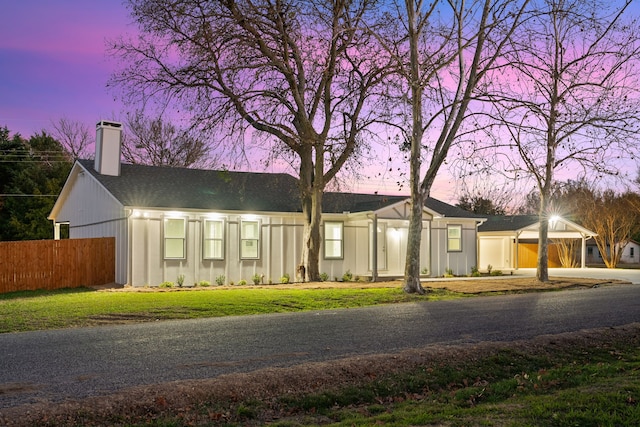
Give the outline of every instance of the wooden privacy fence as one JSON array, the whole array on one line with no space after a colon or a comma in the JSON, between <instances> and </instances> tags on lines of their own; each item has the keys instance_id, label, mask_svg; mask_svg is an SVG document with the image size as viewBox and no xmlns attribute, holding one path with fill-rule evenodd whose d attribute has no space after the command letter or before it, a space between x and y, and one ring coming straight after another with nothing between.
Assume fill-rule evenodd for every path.
<instances>
[{"instance_id":1,"label":"wooden privacy fence","mask_svg":"<svg viewBox=\"0 0 640 427\"><path fill-rule=\"evenodd\" d=\"M103 285L115 281L115 237L101 238L0 242L0 293L24 290L53 289Z\"/></svg>"}]
</instances>

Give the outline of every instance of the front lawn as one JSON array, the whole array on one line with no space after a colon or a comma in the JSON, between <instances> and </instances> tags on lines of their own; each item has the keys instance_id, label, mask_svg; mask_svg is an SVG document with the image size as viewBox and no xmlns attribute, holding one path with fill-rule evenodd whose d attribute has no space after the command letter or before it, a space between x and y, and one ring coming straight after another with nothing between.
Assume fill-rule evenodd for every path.
<instances>
[{"instance_id":1,"label":"front lawn","mask_svg":"<svg viewBox=\"0 0 640 427\"><path fill-rule=\"evenodd\" d=\"M85 288L54 291L38 291L18 292L0 295L0 333L98 325L176 319L184 319L289 312L320 310L369 306L381 304L434 300L461 297L461 294L439 289L422 296L405 294L400 287L359 289L351 288L307 289L270 289L260 288L216 289L193 291L159 292L103 292Z\"/></svg>"}]
</instances>

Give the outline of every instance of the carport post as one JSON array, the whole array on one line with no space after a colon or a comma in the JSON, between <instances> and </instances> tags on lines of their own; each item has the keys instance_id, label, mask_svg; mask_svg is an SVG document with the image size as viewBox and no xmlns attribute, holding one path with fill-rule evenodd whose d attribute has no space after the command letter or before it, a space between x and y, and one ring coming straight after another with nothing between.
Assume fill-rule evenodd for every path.
<instances>
[{"instance_id":1,"label":"carport post","mask_svg":"<svg viewBox=\"0 0 640 427\"><path fill-rule=\"evenodd\" d=\"M516 232L515 241L515 258L514 262L515 270L518 270L519 266L518 262L519 260L519 237L520 233L518 232Z\"/></svg>"},{"instance_id":2,"label":"carport post","mask_svg":"<svg viewBox=\"0 0 640 427\"><path fill-rule=\"evenodd\" d=\"M581 268L586 268L586 239L585 235L581 233L582 238L581 253Z\"/></svg>"}]
</instances>

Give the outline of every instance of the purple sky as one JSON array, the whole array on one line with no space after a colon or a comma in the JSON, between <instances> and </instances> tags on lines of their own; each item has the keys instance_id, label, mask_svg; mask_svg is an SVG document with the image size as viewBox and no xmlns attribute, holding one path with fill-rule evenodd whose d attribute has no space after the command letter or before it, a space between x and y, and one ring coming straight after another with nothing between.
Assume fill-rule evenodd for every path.
<instances>
[{"instance_id":1,"label":"purple sky","mask_svg":"<svg viewBox=\"0 0 640 427\"><path fill-rule=\"evenodd\" d=\"M19 133L26 138L45 128L51 128L51 122L64 117L87 124L92 128L100 118L110 118L120 112L120 106L106 88L106 82L116 63L105 54L105 40L133 30L125 7L117 0L22 0L17 1L3 1L0 6L2 21L0 28L0 126L7 126L12 133Z\"/></svg>"},{"instance_id":2,"label":"purple sky","mask_svg":"<svg viewBox=\"0 0 640 427\"><path fill-rule=\"evenodd\" d=\"M116 60L106 55L106 41L128 33L136 33L125 8L119 0L0 0L0 14L3 22L0 26L0 126L7 126L12 134L19 133L26 138L44 129L52 129L52 123L63 117L84 123L93 129L97 120L119 118L123 109L106 87L107 80L116 67ZM398 191L396 173L384 178L373 177L353 184L351 191L393 193ZM443 169L432 191L432 195L445 201L455 201L453 192L456 181ZM400 157L385 148L379 158ZM622 167L629 168L630 173L635 173L635 166L626 162ZM398 167L408 169L406 164L393 165L394 172ZM409 188L405 185L400 193L407 194Z\"/></svg>"},{"instance_id":3,"label":"purple sky","mask_svg":"<svg viewBox=\"0 0 640 427\"><path fill-rule=\"evenodd\" d=\"M84 123L92 129L100 119L120 118L123 108L106 87L107 79L117 67L116 59L106 54L106 42L128 33L136 33L125 6L118 0L0 0L0 14L2 21L0 28L0 127L7 126L12 134L18 133L27 138L43 129L52 130L52 123L63 117ZM398 193L395 174L385 179L375 177L352 184L352 191L365 192ZM438 195L434 189L434 196L444 199L451 195L450 190ZM409 194L406 184L400 191L404 194ZM390 154L386 150L380 157L389 158ZM281 165L275 167L275 173L283 170Z\"/></svg>"}]
</instances>

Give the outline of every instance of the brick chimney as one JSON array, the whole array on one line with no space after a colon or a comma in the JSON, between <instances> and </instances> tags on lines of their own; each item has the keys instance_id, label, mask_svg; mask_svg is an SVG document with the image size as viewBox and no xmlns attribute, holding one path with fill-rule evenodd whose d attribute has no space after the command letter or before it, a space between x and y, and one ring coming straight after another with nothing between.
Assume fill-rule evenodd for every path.
<instances>
[{"instance_id":1,"label":"brick chimney","mask_svg":"<svg viewBox=\"0 0 640 427\"><path fill-rule=\"evenodd\" d=\"M94 169L99 173L103 175L120 176L120 171L121 141L122 139L122 123L102 120L96 124L96 146Z\"/></svg>"}]
</instances>

